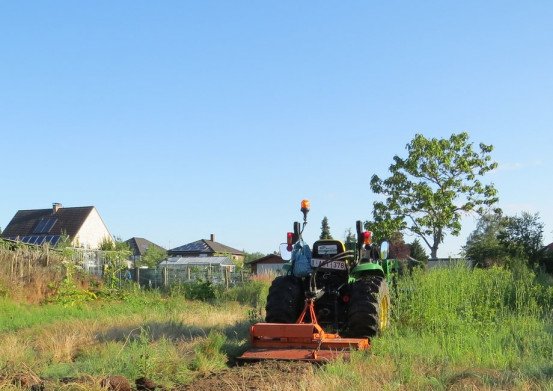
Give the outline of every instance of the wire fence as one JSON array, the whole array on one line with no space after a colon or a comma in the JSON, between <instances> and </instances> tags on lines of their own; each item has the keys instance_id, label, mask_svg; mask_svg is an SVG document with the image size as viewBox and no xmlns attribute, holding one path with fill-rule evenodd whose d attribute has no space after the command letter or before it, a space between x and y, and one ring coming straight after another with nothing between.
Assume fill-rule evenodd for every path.
<instances>
[{"instance_id":1,"label":"wire fence","mask_svg":"<svg viewBox=\"0 0 553 391\"><path fill-rule=\"evenodd\" d=\"M134 281L144 288L157 288L168 287L179 284L193 283L199 281L206 281L216 285L221 285L228 288L248 281L251 273L242 269L238 270L234 267L214 265L185 265L177 267L137 268L132 260L120 259L113 261L113 252L98 250L91 250L76 248L72 248L65 252L45 246L35 246L3 240L0 243L0 272L6 280L18 280L22 283L31 283L39 275L47 279L47 274L58 273L63 273L67 261L71 260L74 265L88 274L97 276L104 279L114 277L118 284L122 285L128 281Z\"/></svg>"},{"instance_id":2,"label":"wire fence","mask_svg":"<svg viewBox=\"0 0 553 391\"><path fill-rule=\"evenodd\" d=\"M116 274L119 281L136 281L141 287L154 288L168 287L178 284L192 283L198 281L206 281L216 285L222 285L228 288L242 283L248 280L251 273L242 269L238 270L234 267L215 265L187 265L176 267L161 267L153 268L135 267L132 261L125 260L126 265L118 270ZM72 257L74 262L88 273L103 277L110 262L107 256L107 252L98 250L79 250L74 253Z\"/></svg>"}]
</instances>

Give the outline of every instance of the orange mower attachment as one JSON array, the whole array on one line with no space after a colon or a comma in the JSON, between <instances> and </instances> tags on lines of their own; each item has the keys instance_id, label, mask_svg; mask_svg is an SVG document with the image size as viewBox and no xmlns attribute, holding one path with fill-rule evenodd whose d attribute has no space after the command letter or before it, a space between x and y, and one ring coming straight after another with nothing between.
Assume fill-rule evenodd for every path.
<instances>
[{"instance_id":1,"label":"orange mower attachment","mask_svg":"<svg viewBox=\"0 0 553 391\"><path fill-rule=\"evenodd\" d=\"M349 358L350 350L365 350L370 348L370 342L368 338L343 338L336 334L326 333L317 322L314 307L314 299L308 298L301 314L295 324L273 323L258 323L251 326L250 331L251 348L236 359L246 361L271 360L285 360L319 362L326 362L340 357ZM310 323L305 323L305 317L309 313Z\"/></svg>"}]
</instances>

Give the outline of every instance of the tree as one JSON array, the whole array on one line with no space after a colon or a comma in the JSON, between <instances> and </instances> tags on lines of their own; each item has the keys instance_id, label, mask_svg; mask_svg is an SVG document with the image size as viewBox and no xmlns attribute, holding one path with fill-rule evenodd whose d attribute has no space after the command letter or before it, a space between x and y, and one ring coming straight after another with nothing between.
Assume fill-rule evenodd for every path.
<instances>
[{"instance_id":1,"label":"tree","mask_svg":"<svg viewBox=\"0 0 553 391\"><path fill-rule=\"evenodd\" d=\"M326 216L325 216L322 221L321 228L321 234L319 238L320 239L333 239L332 235L330 233L330 228L328 224L328 220Z\"/></svg>"},{"instance_id":2,"label":"tree","mask_svg":"<svg viewBox=\"0 0 553 391\"><path fill-rule=\"evenodd\" d=\"M344 234L345 240L344 239L345 246L347 250L354 250L356 247L357 239L351 228L348 228L345 232Z\"/></svg>"},{"instance_id":3,"label":"tree","mask_svg":"<svg viewBox=\"0 0 553 391\"><path fill-rule=\"evenodd\" d=\"M537 266L542 255L541 250L543 246L543 230L544 226L541 221L538 213L533 215L527 212L522 212L520 216L507 217L505 229L498 234L498 239L512 257L521 257L528 261L530 266Z\"/></svg>"},{"instance_id":4,"label":"tree","mask_svg":"<svg viewBox=\"0 0 553 391\"><path fill-rule=\"evenodd\" d=\"M373 240L380 241L387 240L391 240L396 234L402 230L402 225L400 221L391 219L387 220L382 219L378 221L365 221L364 226L365 230L373 232Z\"/></svg>"},{"instance_id":5,"label":"tree","mask_svg":"<svg viewBox=\"0 0 553 391\"><path fill-rule=\"evenodd\" d=\"M507 251L505 245L501 243L498 238L500 234L505 228L508 220L500 213L485 213L480 218L474 231L469 236L466 243L463 247L463 255L470 260L478 267L489 267L495 265L505 265L507 258Z\"/></svg>"},{"instance_id":6,"label":"tree","mask_svg":"<svg viewBox=\"0 0 553 391\"><path fill-rule=\"evenodd\" d=\"M424 264L428 263L428 256L423 247L419 239L415 239L410 245L410 256L416 260Z\"/></svg>"},{"instance_id":7,"label":"tree","mask_svg":"<svg viewBox=\"0 0 553 391\"><path fill-rule=\"evenodd\" d=\"M140 258L139 264L140 266L144 265L150 268L156 268L160 261L164 260L167 256L167 252L162 248L158 246L154 245L149 245L146 249L144 253Z\"/></svg>"},{"instance_id":8,"label":"tree","mask_svg":"<svg viewBox=\"0 0 553 391\"><path fill-rule=\"evenodd\" d=\"M491 153L493 146L480 143L478 152L473 149L473 144L468 142L469 136L467 132L453 134L447 139L428 139L418 133L406 147L409 154L406 159L394 156L394 162L390 167L391 176L383 180L376 175L371 178L371 188L374 193L384 195L386 200L374 202L373 216L375 224L381 224L401 231L406 230L421 238L430 250L431 258L436 258L438 249L447 233L457 236L461 230L461 218L464 213L474 212L481 213L498 201L497 192L493 184L485 185L478 178L497 167L497 163L491 161Z\"/></svg>"},{"instance_id":9,"label":"tree","mask_svg":"<svg viewBox=\"0 0 553 391\"><path fill-rule=\"evenodd\" d=\"M104 259L103 272L103 276L105 281L110 288L116 288L119 284L122 271L126 269L127 260L132 254L128 243L124 242L119 238L115 238L115 241L107 237L100 242L100 248L103 252Z\"/></svg>"}]
</instances>

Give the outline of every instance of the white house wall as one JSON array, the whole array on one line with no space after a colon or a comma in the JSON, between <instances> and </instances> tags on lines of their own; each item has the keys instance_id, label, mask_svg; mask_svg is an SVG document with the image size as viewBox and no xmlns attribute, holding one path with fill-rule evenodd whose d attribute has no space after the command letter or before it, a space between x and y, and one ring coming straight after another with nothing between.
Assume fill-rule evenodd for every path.
<instances>
[{"instance_id":1,"label":"white house wall","mask_svg":"<svg viewBox=\"0 0 553 391\"><path fill-rule=\"evenodd\" d=\"M73 244L82 247L92 249L97 249L105 238L113 240L107 228L96 209L94 207L83 224L75 237Z\"/></svg>"}]
</instances>

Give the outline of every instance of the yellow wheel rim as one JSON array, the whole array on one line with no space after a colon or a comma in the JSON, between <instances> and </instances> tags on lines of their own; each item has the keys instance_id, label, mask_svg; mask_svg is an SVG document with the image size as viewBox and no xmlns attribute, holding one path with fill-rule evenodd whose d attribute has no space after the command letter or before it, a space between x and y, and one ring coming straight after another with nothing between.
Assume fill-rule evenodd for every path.
<instances>
[{"instance_id":1,"label":"yellow wheel rim","mask_svg":"<svg viewBox=\"0 0 553 391\"><path fill-rule=\"evenodd\" d=\"M388 326L389 322L389 303L388 298L385 294L380 298L379 309L379 330L383 330Z\"/></svg>"}]
</instances>

